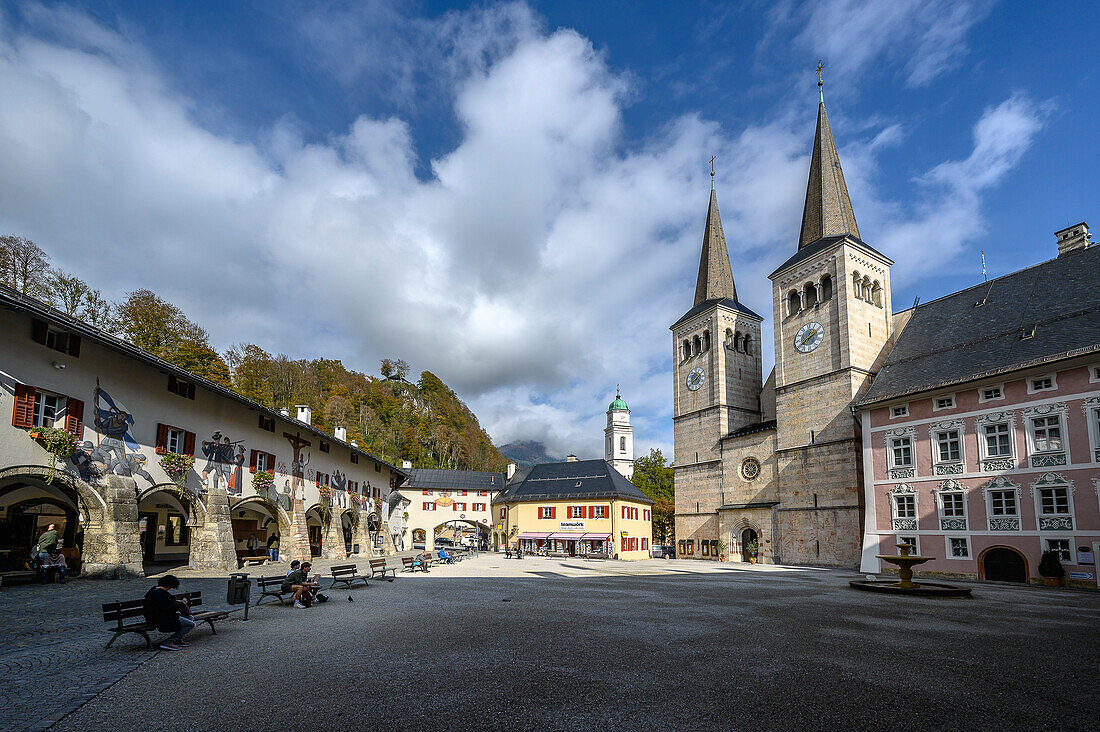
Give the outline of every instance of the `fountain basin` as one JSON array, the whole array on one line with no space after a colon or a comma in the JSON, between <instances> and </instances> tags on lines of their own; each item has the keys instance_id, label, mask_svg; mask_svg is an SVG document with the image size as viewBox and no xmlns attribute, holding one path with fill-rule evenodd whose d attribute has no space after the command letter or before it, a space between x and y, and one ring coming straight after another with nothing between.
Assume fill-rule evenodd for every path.
<instances>
[{"instance_id":1,"label":"fountain basin","mask_svg":"<svg viewBox=\"0 0 1100 732\"><path fill-rule=\"evenodd\" d=\"M904 586L900 583L889 579L879 579L877 580L851 580L849 584L852 588L864 591L898 595L903 595L925 597L940 597L944 598L971 597L972 589L944 583L926 582L911 582L911 586Z\"/></svg>"}]
</instances>

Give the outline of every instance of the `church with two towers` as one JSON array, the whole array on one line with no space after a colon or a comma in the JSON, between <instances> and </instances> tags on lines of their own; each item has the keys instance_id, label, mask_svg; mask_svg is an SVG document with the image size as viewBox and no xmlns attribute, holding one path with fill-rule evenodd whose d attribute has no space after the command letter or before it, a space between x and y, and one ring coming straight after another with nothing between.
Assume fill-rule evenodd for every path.
<instances>
[{"instance_id":1,"label":"church with two towers","mask_svg":"<svg viewBox=\"0 0 1100 732\"><path fill-rule=\"evenodd\" d=\"M853 567L859 566L863 523L862 458L859 425L853 406L880 365L891 339L890 259L861 239L823 100L819 108L797 250L771 274L775 367L765 380L761 367L761 325L764 318L738 299L715 193L712 185L693 306L671 326L674 351L674 457L677 557L715 559L721 556L758 562Z\"/></svg>"}]
</instances>

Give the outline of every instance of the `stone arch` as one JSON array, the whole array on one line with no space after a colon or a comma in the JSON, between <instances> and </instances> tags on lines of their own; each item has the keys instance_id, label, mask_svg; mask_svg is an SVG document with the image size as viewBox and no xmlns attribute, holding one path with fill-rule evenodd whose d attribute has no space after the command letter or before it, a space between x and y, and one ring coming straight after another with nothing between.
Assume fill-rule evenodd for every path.
<instances>
[{"instance_id":1,"label":"stone arch","mask_svg":"<svg viewBox=\"0 0 1100 732\"><path fill-rule=\"evenodd\" d=\"M1030 576L1027 557L1015 547L1004 545L995 545L986 548L980 552L977 559L979 580L1008 581L1027 583ZM1011 577L1004 576L1008 574L1015 575ZM1015 567L1009 566L1015 563Z\"/></svg>"},{"instance_id":2,"label":"stone arch","mask_svg":"<svg viewBox=\"0 0 1100 732\"><path fill-rule=\"evenodd\" d=\"M872 286L870 276L864 275L860 284L861 290L861 299L868 302L872 302L871 298Z\"/></svg>"},{"instance_id":3,"label":"stone arch","mask_svg":"<svg viewBox=\"0 0 1100 732\"><path fill-rule=\"evenodd\" d=\"M283 507L268 500L262 497L254 495L243 499L235 503L231 507L231 512L243 508L247 509L251 505L258 505L265 509L276 521L280 529L289 528L293 525L293 520Z\"/></svg>"},{"instance_id":4,"label":"stone arch","mask_svg":"<svg viewBox=\"0 0 1100 732\"><path fill-rule=\"evenodd\" d=\"M159 483L139 491L137 497L138 504L155 493L163 491L169 493L188 509L188 519L187 526L196 528L200 527L205 523L207 512L206 506L201 499L189 490L180 491L175 483Z\"/></svg>"},{"instance_id":5,"label":"stone arch","mask_svg":"<svg viewBox=\"0 0 1100 732\"><path fill-rule=\"evenodd\" d=\"M96 488L67 472L60 465L51 479L48 468L41 466L25 465L8 467L0 471L0 490L5 485L20 479L31 481L32 486L36 484L43 488L52 485L61 490L71 492L76 498L77 509L83 511L88 521L102 521L107 504Z\"/></svg>"},{"instance_id":6,"label":"stone arch","mask_svg":"<svg viewBox=\"0 0 1100 732\"><path fill-rule=\"evenodd\" d=\"M853 281L852 284L853 290L853 294L856 299L862 299L862 279L860 273L857 271L853 271L852 277Z\"/></svg>"},{"instance_id":7,"label":"stone arch","mask_svg":"<svg viewBox=\"0 0 1100 732\"><path fill-rule=\"evenodd\" d=\"M812 307L818 303L818 293L817 288L813 282L807 282L803 289L805 307L808 308Z\"/></svg>"},{"instance_id":8,"label":"stone arch","mask_svg":"<svg viewBox=\"0 0 1100 732\"><path fill-rule=\"evenodd\" d=\"M792 316L798 313L801 309L801 296L797 290L791 290L787 296L787 312L788 316Z\"/></svg>"},{"instance_id":9,"label":"stone arch","mask_svg":"<svg viewBox=\"0 0 1100 732\"><path fill-rule=\"evenodd\" d=\"M883 307L882 296L882 288L879 281L877 279L873 281L871 288L871 300L874 305L878 307Z\"/></svg>"}]
</instances>

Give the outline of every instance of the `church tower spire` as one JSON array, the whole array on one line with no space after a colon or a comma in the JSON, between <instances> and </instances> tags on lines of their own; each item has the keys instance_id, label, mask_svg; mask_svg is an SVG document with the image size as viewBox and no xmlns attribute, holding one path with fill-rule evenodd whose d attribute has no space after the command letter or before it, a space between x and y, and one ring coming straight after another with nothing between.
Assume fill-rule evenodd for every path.
<instances>
[{"instance_id":1,"label":"church tower spire","mask_svg":"<svg viewBox=\"0 0 1100 732\"><path fill-rule=\"evenodd\" d=\"M697 305L707 300L726 298L736 300L737 296L730 262L719 213L717 198L713 185L713 170L712 172L712 186L704 234L694 303Z\"/></svg>"},{"instance_id":2,"label":"church tower spire","mask_svg":"<svg viewBox=\"0 0 1100 732\"><path fill-rule=\"evenodd\" d=\"M860 236L835 144L822 95L818 110L818 118L812 154L799 242L800 249L824 237L846 234L859 238Z\"/></svg>"}]
</instances>

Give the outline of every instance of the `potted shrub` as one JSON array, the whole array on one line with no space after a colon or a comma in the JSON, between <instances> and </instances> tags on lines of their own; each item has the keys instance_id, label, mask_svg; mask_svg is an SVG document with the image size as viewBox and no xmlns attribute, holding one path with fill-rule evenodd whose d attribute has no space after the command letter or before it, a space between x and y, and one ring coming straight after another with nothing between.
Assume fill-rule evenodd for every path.
<instances>
[{"instance_id":1,"label":"potted shrub","mask_svg":"<svg viewBox=\"0 0 1100 732\"><path fill-rule=\"evenodd\" d=\"M1044 585L1053 587L1061 586L1065 573L1058 553L1054 551L1048 550L1042 553L1038 568L1039 573L1044 579Z\"/></svg>"},{"instance_id":2,"label":"potted shrub","mask_svg":"<svg viewBox=\"0 0 1100 732\"><path fill-rule=\"evenodd\" d=\"M58 462L62 463L76 452L79 442L75 436L66 430L58 428L35 428L28 434L31 438L40 442L43 447L51 456L51 462L47 479L52 481L56 474L56 469Z\"/></svg>"},{"instance_id":3,"label":"potted shrub","mask_svg":"<svg viewBox=\"0 0 1100 732\"><path fill-rule=\"evenodd\" d=\"M758 542L754 539L749 542L746 547L748 554L750 563L753 564L757 563L758 559Z\"/></svg>"},{"instance_id":4,"label":"potted shrub","mask_svg":"<svg viewBox=\"0 0 1100 732\"><path fill-rule=\"evenodd\" d=\"M728 546L723 540L719 539L717 542L717 546L719 553L719 558L721 562L725 562L727 559L726 553Z\"/></svg>"}]
</instances>

